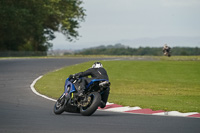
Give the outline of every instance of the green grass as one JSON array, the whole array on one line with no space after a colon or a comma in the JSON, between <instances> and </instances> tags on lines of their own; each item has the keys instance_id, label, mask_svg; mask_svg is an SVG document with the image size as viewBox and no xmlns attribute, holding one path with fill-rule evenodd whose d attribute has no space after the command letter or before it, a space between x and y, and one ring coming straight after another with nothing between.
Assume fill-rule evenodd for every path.
<instances>
[{"instance_id":1,"label":"green grass","mask_svg":"<svg viewBox=\"0 0 200 133\"><path fill-rule=\"evenodd\" d=\"M176 110L182 112L200 112L200 61L181 61L179 58L177 62L176 59L170 59L174 61L167 60L155 61L102 61L102 62L108 73L110 79L111 85L111 90L108 102L112 102L126 106L139 106L142 108L150 108L154 110L162 110L169 111ZM36 83L35 88L41 93L49 96L54 98L58 98L62 94L64 86L65 79L71 74L86 70L92 65L93 61L71 66L47 74L41 79Z\"/></svg>"}]
</instances>

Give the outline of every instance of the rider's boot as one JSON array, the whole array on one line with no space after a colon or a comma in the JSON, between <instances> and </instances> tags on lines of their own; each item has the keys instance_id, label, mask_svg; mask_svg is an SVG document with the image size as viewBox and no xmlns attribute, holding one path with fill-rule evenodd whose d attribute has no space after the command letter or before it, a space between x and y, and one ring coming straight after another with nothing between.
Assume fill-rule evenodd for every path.
<instances>
[{"instance_id":1,"label":"rider's boot","mask_svg":"<svg viewBox=\"0 0 200 133\"><path fill-rule=\"evenodd\" d=\"M106 105L106 103L105 102L101 100L100 108L104 108Z\"/></svg>"}]
</instances>

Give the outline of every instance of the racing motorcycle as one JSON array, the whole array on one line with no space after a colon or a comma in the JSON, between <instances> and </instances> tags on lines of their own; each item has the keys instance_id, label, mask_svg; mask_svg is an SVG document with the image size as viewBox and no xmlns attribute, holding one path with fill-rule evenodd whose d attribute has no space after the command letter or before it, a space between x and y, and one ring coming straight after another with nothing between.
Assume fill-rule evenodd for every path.
<instances>
[{"instance_id":1,"label":"racing motorcycle","mask_svg":"<svg viewBox=\"0 0 200 133\"><path fill-rule=\"evenodd\" d=\"M63 113L64 111L74 113L81 113L81 115L88 116L92 115L98 108L101 104L101 96L104 92L104 91L108 89L110 85L110 83L108 80L104 79L93 79L90 83L86 85L85 89L84 94L80 96L79 93L78 89L80 89L80 87L78 83L80 82L81 78L71 78L73 79L67 78L65 82L64 88L64 92L56 102L54 106L54 113L58 115Z\"/></svg>"},{"instance_id":2,"label":"racing motorcycle","mask_svg":"<svg viewBox=\"0 0 200 133\"><path fill-rule=\"evenodd\" d=\"M169 47L165 49L163 49L163 54L166 56L170 57L171 56L171 52L170 49L172 48Z\"/></svg>"},{"instance_id":3,"label":"racing motorcycle","mask_svg":"<svg viewBox=\"0 0 200 133\"><path fill-rule=\"evenodd\" d=\"M163 55L170 57L171 55L170 51L165 50L163 53L165 54Z\"/></svg>"}]
</instances>

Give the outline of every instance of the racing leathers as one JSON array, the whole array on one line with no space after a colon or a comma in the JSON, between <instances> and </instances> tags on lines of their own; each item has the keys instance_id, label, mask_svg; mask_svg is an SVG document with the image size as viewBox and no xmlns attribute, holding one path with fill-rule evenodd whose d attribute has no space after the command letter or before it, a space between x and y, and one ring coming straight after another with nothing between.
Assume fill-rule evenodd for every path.
<instances>
[{"instance_id":1,"label":"racing leathers","mask_svg":"<svg viewBox=\"0 0 200 133\"><path fill-rule=\"evenodd\" d=\"M84 93L85 87L88 83L94 79L104 79L109 80L109 78L106 71L103 67L99 68L91 68L83 72L76 73L74 76L75 77L81 78L80 84L80 88L81 88L80 92L83 91ZM108 89L104 91L105 92L101 95L102 97L102 103L100 107L103 108L106 106L106 102L107 102L110 90L110 88L108 88ZM91 76L91 78L88 78L88 76Z\"/></svg>"}]
</instances>

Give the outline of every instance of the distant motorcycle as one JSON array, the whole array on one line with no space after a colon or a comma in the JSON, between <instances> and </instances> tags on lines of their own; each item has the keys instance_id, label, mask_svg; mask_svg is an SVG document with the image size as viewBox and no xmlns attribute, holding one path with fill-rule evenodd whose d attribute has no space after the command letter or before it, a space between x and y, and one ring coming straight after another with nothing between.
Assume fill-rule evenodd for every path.
<instances>
[{"instance_id":1,"label":"distant motorcycle","mask_svg":"<svg viewBox=\"0 0 200 133\"><path fill-rule=\"evenodd\" d=\"M100 106L101 102L101 94L103 94L105 90L109 89L110 83L108 80L104 79L94 79L87 85L83 95L81 96L79 96L79 94L77 90L78 89L76 83L81 79L71 79L67 78L65 82L64 91L64 92L56 102L54 106L54 113L58 115L63 113L64 111L68 112L77 113L81 113L81 115L88 116L92 115L98 108Z\"/></svg>"},{"instance_id":2,"label":"distant motorcycle","mask_svg":"<svg viewBox=\"0 0 200 133\"><path fill-rule=\"evenodd\" d=\"M171 55L170 48L166 49L164 49L163 52L164 55L170 57Z\"/></svg>"}]
</instances>

